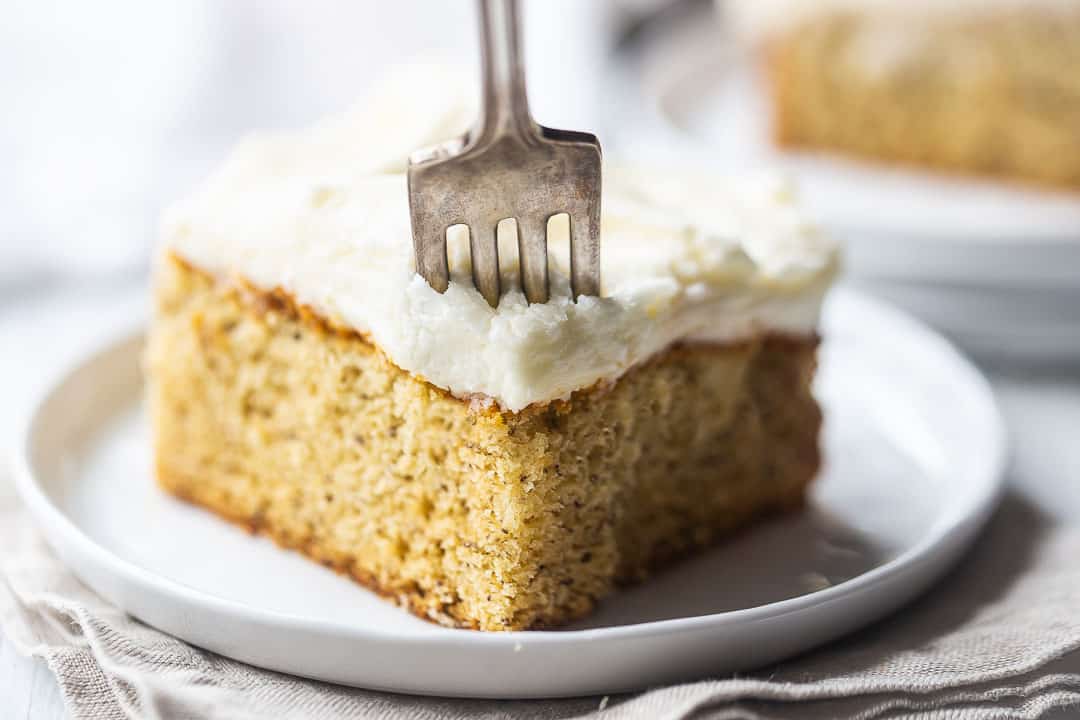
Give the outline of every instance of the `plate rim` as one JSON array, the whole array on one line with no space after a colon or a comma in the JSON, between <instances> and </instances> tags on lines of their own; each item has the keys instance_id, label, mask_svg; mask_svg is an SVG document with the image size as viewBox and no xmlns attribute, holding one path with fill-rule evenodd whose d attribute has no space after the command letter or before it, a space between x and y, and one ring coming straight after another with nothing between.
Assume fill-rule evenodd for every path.
<instances>
[{"instance_id":1,"label":"plate rim","mask_svg":"<svg viewBox=\"0 0 1080 720\"><path fill-rule=\"evenodd\" d=\"M740 624L797 613L865 591L933 559L935 552L959 541L965 549L986 522L1002 494L1008 454L1007 430L993 393L983 374L945 338L905 313L850 289L834 288L830 302L853 303L905 330L905 335L915 334L950 360L950 372L960 374L983 408L971 411L985 416L987 423L986 452L964 469L973 475L971 497L965 510L943 523L933 523L918 541L891 559L852 578L819 591L753 607L701 615L578 630L513 631L490 633L450 628L428 634L402 634L257 607L202 591L143 567L110 551L85 533L64 511L54 504L35 473L33 447L48 405L85 371L128 345L141 344L144 331L133 327L83 353L52 375L36 396L14 436L13 474L16 489L50 546L61 556L67 546L93 558L99 566L140 589L173 596L182 601L227 618L240 617L294 631L323 635L347 636L350 641L392 641L396 645L451 648L467 645L504 648L521 645L570 645L571 641L626 640L695 632L708 628ZM393 687L397 692L424 692ZM532 697L553 697L557 695L528 695Z\"/></svg>"}]
</instances>

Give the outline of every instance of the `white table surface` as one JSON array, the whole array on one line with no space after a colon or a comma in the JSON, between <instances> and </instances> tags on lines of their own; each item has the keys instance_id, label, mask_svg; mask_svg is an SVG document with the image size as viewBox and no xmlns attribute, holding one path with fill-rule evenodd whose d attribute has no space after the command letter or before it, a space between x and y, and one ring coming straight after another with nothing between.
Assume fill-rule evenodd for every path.
<instances>
[{"instance_id":1,"label":"white table surface","mask_svg":"<svg viewBox=\"0 0 1080 720\"><path fill-rule=\"evenodd\" d=\"M1008 482L1041 512L1061 522L1080 523L1080 363L1079 359L1075 367L1040 371L1015 367L992 367L987 369L1010 429L1014 455ZM51 367L58 367L94 342L134 325L143 314L145 293L129 285L125 287L86 287L28 297L6 298L0 295L0 384L0 394L13 400L6 405L15 411L0 413L0 438L9 434L18 413ZM0 720L52 720L66 717L56 681L43 662L21 656L0 633ZM1080 652L1055 667L1056 672L1080 672ZM1050 719L1076 716L1076 709L1045 715Z\"/></svg>"}]
</instances>

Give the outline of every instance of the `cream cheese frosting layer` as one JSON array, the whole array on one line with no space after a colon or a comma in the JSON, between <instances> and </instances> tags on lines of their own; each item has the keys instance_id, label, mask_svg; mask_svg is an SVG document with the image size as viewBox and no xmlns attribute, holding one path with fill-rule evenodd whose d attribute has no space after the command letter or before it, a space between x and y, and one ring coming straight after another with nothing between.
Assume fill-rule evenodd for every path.
<instances>
[{"instance_id":1,"label":"cream cheese frosting layer","mask_svg":"<svg viewBox=\"0 0 1080 720\"><path fill-rule=\"evenodd\" d=\"M401 115L403 108L385 100L300 133L256 136L245 141L198 192L166 213L164 247L196 266L220 276L242 278L266 290L281 288L331 321L367 334L397 366L461 397L483 396L511 411L568 396L572 392L616 377L679 341L724 342L740 340L766 331L803 335L815 332L823 297L837 263L837 250L802 219L784 185L765 179L724 180L700 174L652 168L605 167L602 230L603 297L569 298L567 225L554 222L550 228L552 299L544 304L528 305L517 283L513 228L499 228L505 293L497 309L490 308L469 281L467 238L463 231L450 231L451 284L444 294L436 293L414 270L403 163L409 152L424 143L447 138L469 117L455 100L442 112L391 123L388 114ZM386 129L381 136L370 134L372 126Z\"/></svg>"}]
</instances>

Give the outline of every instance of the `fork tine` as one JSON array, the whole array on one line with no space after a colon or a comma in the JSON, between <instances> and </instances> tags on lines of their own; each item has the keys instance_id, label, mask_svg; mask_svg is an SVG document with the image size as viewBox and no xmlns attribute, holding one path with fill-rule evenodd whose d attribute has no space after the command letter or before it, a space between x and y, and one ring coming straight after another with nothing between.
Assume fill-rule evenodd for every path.
<instances>
[{"instance_id":1,"label":"fork tine","mask_svg":"<svg viewBox=\"0 0 1080 720\"><path fill-rule=\"evenodd\" d=\"M469 226L471 260L474 285L492 307L497 307L500 297L500 282L497 241L497 225L474 223Z\"/></svg>"},{"instance_id":2,"label":"fork tine","mask_svg":"<svg viewBox=\"0 0 1080 720\"><path fill-rule=\"evenodd\" d=\"M529 303L546 303L549 298L546 222L536 217L519 217L517 221L518 243L521 283Z\"/></svg>"},{"instance_id":3,"label":"fork tine","mask_svg":"<svg viewBox=\"0 0 1080 720\"><path fill-rule=\"evenodd\" d=\"M451 220L481 220L469 223L474 288L496 309L501 298L497 221L513 216L517 218L521 284L529 303L543 304L550 299L550 279L547 258L547 220L551 212L571 214L571 287L574 301L582 295L600 294L600 224L601 146L594 134L545 128L536 123L528 111L516 0L480 0L481 22L482 109L477 123L460 139L411 155L407 177L418 270L441 293L448 284L445 238L441 238L437 251L431 247L421 221L437 217L445 228Z\"/></svg>"},{"instance_id":4,"label":"fork tine","mask_svg":"<svg viewBox=\"0 0 1080 720\"><path fill-rule=\"evenodd\" d=\"M446 229L438 225L420 220L414 217L413 221L414 235L414 248L416 257L417 271L437 292L442 293L447 290L449 282L449 272L447 254Z\"/></svg>"},{"instance_id":5,"label":"fork tine","mask_svg":"<svg viewBox=\"0 0 1080 720\"><path fill-rule=\"evenodd\" d=\"M587 213L570 216L570 233L571 239L570 258L571 282L572 292L575 302L580 295L600 295L600 232L599 203L594 203L589 207Z\"/></svg>"}]
</instances>

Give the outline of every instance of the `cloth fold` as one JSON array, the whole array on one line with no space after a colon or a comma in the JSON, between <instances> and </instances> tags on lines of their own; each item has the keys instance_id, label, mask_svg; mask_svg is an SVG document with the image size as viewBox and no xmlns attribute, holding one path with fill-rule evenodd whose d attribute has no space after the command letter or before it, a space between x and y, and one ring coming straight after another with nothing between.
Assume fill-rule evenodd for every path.
<instances>
[{"instance_id":1,"label":"cloth fold","mask_svg":"<svg viewBox=\"0 0 1080 720\"><path fill-rule=\"evenodd\" d=\"M607 720L707 718L854 718L860 720L900 717L999 719L1039 717L1050 709L1080 705L1080 659L1070 655L1080 644L1080 528L1053 526L1019 497L1008 496L972 552L935 588L896 615L838 642L772 667L749 673L654 689L637 695L541 701L501 701L422 698L341 687L258 669L193 647L130 618L85 587L55 558L23 510L8 502L0 512L0 627L22 653L42 658L56 677L67 708L74 720L145 718L152 720L195 718L264 719L420 718L430 720L513 717L547 719L598 717Z\"/></svg>"}]
</instances>

